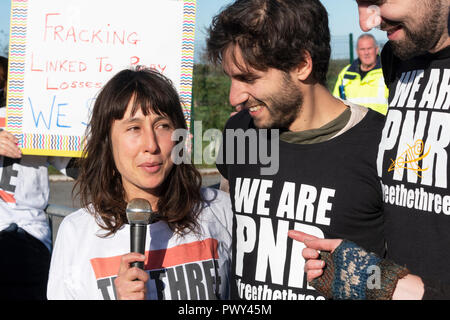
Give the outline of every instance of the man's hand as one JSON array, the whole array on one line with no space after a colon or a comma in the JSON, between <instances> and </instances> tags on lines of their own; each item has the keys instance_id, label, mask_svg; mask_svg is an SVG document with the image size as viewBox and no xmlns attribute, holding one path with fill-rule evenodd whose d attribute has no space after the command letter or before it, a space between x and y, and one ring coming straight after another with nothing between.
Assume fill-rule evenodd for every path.
<instances>
[{"instance_id":1,"label":"man's hand","mask_svg":"<svg viewBox=\"0 0 450 320\"><path fill-rule=\"evenodd\" d=\"M297 231L291 230L288 234L292 239L303 242L306 247L302 253L303 257L307 260L305 267L308 282L320 293L326 297L335 299L380 300L387 300L392 299L399 279L405 278L409 273L408 269L402 266L396 264L391 261L383 259L373 253L366 251L353 242L346 240L336 240L322 239ZM424 291L417 290L418 298ZM372 270L379 270L374 276ZM376 278L376 285L374 284L372 276ZM321 250L320 254L317 250Z\"/></svg>"},{"instance_id":2,"label":"man's hand","mask_svg":"<svg viewBox=\"0 0 450 320\"><path fill-rule=\"evenodd\" d=\"M291 230L287 233L289 237L297 241L303 242L305 244L306 248L303 249L302 254L303 258L306 260L305 269L304 269L307 274L307 281L310 282L314 279L321 276L323 273L323 269L325 266L325 262L319 258L319 250L328 251L332 253L341 243L343 241L340 239L321 239L311 235L295 230Z\"/></svg>"},{"instance_id":3,"label":"man's hand","mask_svg":"<svg viewBox=\"0 0 450 320\"><path fill-rule=\"evenodd\" d=\"M141 268L131 267L131 263L139 261L145 261L145 256L141 254L137 253L129 253L122 256L119 270L118 275L114 282L116 289L118 300L145 300L147 291L146 284L149 278L148 273L140 269Z\"/></svg>"},{"instance_id":4,"label":"man's hand","mask_svg":"<svg viewBox=\"0 0 450 320\"><path fill-rule=\"evenodd\" d=\"M13 135L7 131L3 129L0 133L0 154L1 156L5 156L11 158L21 158L22 154L20 149L17 144L18 144L18 139Z\"/></svg>"}]
</instances>

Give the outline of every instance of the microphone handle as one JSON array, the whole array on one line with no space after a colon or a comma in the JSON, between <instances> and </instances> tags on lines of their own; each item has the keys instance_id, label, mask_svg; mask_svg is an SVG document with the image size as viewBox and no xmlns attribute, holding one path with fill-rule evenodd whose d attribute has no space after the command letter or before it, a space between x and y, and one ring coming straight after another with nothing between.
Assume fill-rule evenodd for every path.
<instances>
[{"instance_id":1,"label":"microphone handle","mask_svg":"<svg viewBox=\"0 0 450 320\"><path fill-rule=\"evenodd\" d=\"M146 234L147 225L141 224L131 224L130 227L130 252L135 252L143 254L145 254L145 250ZM132 268L133 267L137 267L141 269L144 269L144 262L135 262L131 263Z\"/></svg>"}]
</instances>

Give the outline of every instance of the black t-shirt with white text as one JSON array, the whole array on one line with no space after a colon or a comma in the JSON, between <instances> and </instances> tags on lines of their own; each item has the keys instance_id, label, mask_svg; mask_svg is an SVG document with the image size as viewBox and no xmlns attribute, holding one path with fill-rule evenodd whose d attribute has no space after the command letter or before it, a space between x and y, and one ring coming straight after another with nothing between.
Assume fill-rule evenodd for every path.
<instances>
[{"instance_id":1,"label":"black t-shirt with white text","mask_svg":"<svg viewBox=\"0 0 450 320\"><path fill-rule=\"evenodd\" d=\"M228 120L224 133L222 149L217 160L217 167L222 175L229 181L233 212L233 251L231 283L231 298L251 300L303 300L324 299L306 281L304 270L305 261L302 257L303 244L287 237L288 230L295 229L323 238L344 238L355 242L370 251L384 255L383 219L381 186L376 169L377 149L385 117L369 109L364 119L346 132L328 141L305 145L288 143L277 139L277 135L264 129L256 129L247 111L242 111ZM268 174L260 170L270 167L279 169ZM247 138L240 140L233 135L242 136L244 132ZM280 156L276 159L269 157L272 153Z\"/></svg>"},{"instance_id":2,"label":"black t-shirt with white text","mask_svg":"<svg viewBox=\"0 0 450 320\"><path fill-rule=\"evenodd\" d=\"M397 263L406 266L411 272L420 276L450 283L450 195L449 191L450 121L450 46L434 54L429 53L404 62L394 56L389 42L384 48L382 54L382 62L385 81L390 91L388 112L377 159L377 170L382 179L385 216L385 229L388 257Z\"/></svg>"}]
</instances>

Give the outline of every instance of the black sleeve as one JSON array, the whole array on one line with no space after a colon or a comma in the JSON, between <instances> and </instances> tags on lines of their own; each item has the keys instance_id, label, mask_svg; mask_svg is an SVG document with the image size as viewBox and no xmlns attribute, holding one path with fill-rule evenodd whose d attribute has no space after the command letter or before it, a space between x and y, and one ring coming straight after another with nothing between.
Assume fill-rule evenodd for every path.
<instances>
[{"instance_id":1,"label":"black sleeve","mask_svg":"<svg viewBox=\"0 0 450 320\"><path fill-rule=\"evenodd\" d=\"M223 177L228 180L228 167L226 161L227 160L226 155L227 146L226 131L231 130L241 129L245 130L249 128L254 128L252 119L247 110L243 110L235 115L229 118L225 126L225 128L222 134L222 141L216 161L216 166L218 170ZM236 149L234 153L236 156Z\"/></svg>"},{"instance_id":2,"label":"black sleeve","mask_svg":"<svg viewBox=\"0 0 450 320\"><path fill-rule=\"evenodd\" d=\"M428 279L421 279L424 283L424 290L425 288L424 295L422 299L423 300L450 300L450 284Z\"/></svg>"},{"instance_id":3,"label":"black sleeve","mask_svg":"<svg viewBox=\"0 0 450 320\"><path fill-rule=\"evenodd\" d=\"M79 174L78 158L72 158L69 162L66 168L66 172L67 176L71 177L76 180Z\"/></svg>"}]
</instances>

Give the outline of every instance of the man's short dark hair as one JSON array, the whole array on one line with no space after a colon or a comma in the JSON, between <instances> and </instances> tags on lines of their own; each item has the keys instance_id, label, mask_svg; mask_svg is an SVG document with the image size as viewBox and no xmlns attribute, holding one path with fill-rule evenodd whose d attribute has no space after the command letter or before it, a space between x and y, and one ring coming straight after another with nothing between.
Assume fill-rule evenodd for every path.
<instances>
[{"instance_id":1,"label":"man's short dark hair","mask_svg":"<svg viewBox=\"0 0 450 320\"><path fill-rule=\"evenodd\" d=\"M268 68L274 68L288 72L305 60L305 52L309 53L312 59L313 67L312 74L315 80L325 85L331 51L330 46L330 34L328 24L328 15L324 7L319 0L237 0L213 18L207 41L208 58L213 62L217 64L222 62L224 51L239 45L246 64L255 69L264 71Z\"/></svg>"}]
</instances>

